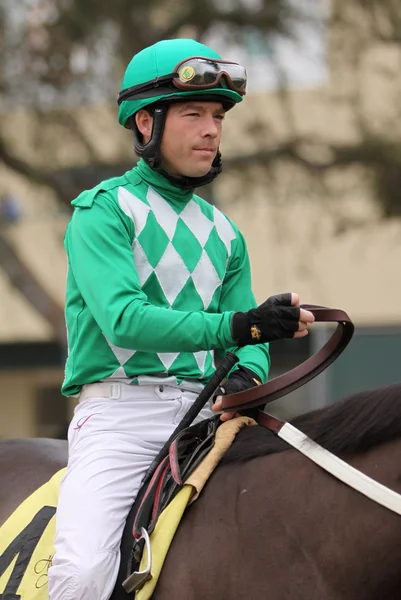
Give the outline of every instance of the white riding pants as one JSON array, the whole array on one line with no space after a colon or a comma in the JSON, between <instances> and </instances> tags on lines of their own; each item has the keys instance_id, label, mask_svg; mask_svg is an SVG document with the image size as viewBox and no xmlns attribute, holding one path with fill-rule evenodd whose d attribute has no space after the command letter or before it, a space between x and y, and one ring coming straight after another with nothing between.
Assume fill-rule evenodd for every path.
<instances>
[{"instance_id":1,"label":"white riding pants","mask_svg":"<svg viewBox=\"0 0 401 600\"><path fill-rule=\"evenodd\" d=\"M84 386L68 432L69 454L67 470L61 484L56 519L55 553L49 573L49 600L108 600L114 588L120 563L120 544L127 515L133 503L143 478L153 460L195 400L198 394L169 386L114 384L101 383ZM195 422L213 415L208 404L201 412Z\"/></svg>"}]
</instances>

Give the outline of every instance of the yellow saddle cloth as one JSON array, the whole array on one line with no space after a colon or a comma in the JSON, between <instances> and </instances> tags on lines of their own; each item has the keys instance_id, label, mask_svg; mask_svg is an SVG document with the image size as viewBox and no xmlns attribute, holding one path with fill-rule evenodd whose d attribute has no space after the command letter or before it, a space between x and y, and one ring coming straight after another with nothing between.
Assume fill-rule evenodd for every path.
<instances>
[{"instance_id":1,"label":"yellow saddle cloth","mask_svg":"<svg viewBox=\"0 0 401 600\"><path fill-rule=\"evenodd\" d=\"M60 482L66 470L62 469L24 501L13 513L0 529L0 596L5 593L19 595L22 600L48 600L48 573L54 552L55 516ZM135 595L136 600L149 600L153 593L166 556L186 506L197 498L204 485L239 430L244 426L257 424L253 420L246 417L239 417L223 424L217 429L215 445L186 482L174 499L161 514L150 538L152 558L151 578ZM147 558L145 549L140 569L146 569Z\"/></svg>"},{"instance_id":2,"label":"yellow saddle cloth","mask_svg":"<svg viewBox=\"0 0 401 600\"><path fill-rule=\"evenodd\" d=\"M54 552L53 546L55 533L55 515L61 478L66 470L62 469L24 501L13 513L0 529L0 594L13 594L21 596L21 600L48 600L48 572Z\"/></svg>"}]
</instances>

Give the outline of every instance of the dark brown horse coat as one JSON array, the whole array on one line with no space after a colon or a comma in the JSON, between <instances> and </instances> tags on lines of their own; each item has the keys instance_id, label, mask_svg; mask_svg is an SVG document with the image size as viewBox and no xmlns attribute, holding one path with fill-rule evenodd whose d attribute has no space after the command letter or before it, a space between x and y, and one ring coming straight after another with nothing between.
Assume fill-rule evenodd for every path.
<instances>
[{"instance_id":1,"label":"dark brown horse coat","mask_svg":"<svg viewBox=\"0 0 401 600\"><path fill-rule=\"evenodd\" d=\"M198 500L188 509L174 540L154 596L154 600L246 600L296 600L400 600L401 593L401 517L382 507L335 479L267 430L253 426L242 432ZM401 384L369 392L363 392L331 407L305 415L292 422L305 433L367 474L401 494ZM4 519L25 495L65 464L65 446L62 442L37 440L0 443L0 469L2 485L0 495L0 519Z\"/></svg>"}]
</instances>

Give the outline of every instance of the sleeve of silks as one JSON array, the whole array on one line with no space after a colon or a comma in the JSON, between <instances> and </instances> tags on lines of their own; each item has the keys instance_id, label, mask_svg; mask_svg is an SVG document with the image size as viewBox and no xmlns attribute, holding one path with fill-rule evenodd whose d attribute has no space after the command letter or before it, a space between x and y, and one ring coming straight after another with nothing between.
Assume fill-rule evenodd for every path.
<instances>
[{"instance_id":1,"label":"sleeve of silks","mask_svg":"<svg viewBox=\"0 0 401 600\"><path fill-rule=\"evenodd\" d=\"M237 235L232 244L233 251L229 263L225 278L223 282L223 286L219 308L220 312L231 311L237 312L238 311L245 312L257 306L257 305L252 289L250 263L246 243L242 234L238 230L235 225L231 223ZM234 369L241 365L250 369L259 376L261 382L265 383L267 379L270 367L269 343L240 347L232 346L228 350L235 353L240 359Z\"/></svg>"},{"instance_id":2,"label":"sleeve of silks","mask_svg":"<svg viewBox=\"0 0 401 600\"><path fill-rule=\"evenodd\" d=\"M112 343L120 347L150 352L192 352L230 347L234 342L231 333L232 311L221 314L211 314L201 311L184 312L151 305L141 287L133 258L132 244L134 237L134 223L120 211L114 200L104 193L100 193L89 208L76 208L66 231L65 244L69 265L83 299L100 328Z\"/></svg>"}]
</instances>

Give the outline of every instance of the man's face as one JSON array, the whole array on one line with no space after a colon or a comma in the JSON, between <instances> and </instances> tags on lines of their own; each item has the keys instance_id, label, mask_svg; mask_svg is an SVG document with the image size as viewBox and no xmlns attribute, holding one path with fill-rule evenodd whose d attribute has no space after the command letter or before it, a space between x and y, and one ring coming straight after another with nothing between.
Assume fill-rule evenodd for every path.
<instances>
[{"instance_id":1,"label":"man's face","mask_svg":"<svg viewBox=\"0 0 401 600\"><path fill-rule=\"evenodd\" d=\"M161 146L162 164L171 174L176 176L199 177L207 174L210 170L219 147L222 131L222 123L225 113L222 104L218 102L206 102L192 101L178 104L172 104L168 111Z\"/></svg>"}]
</instances>

